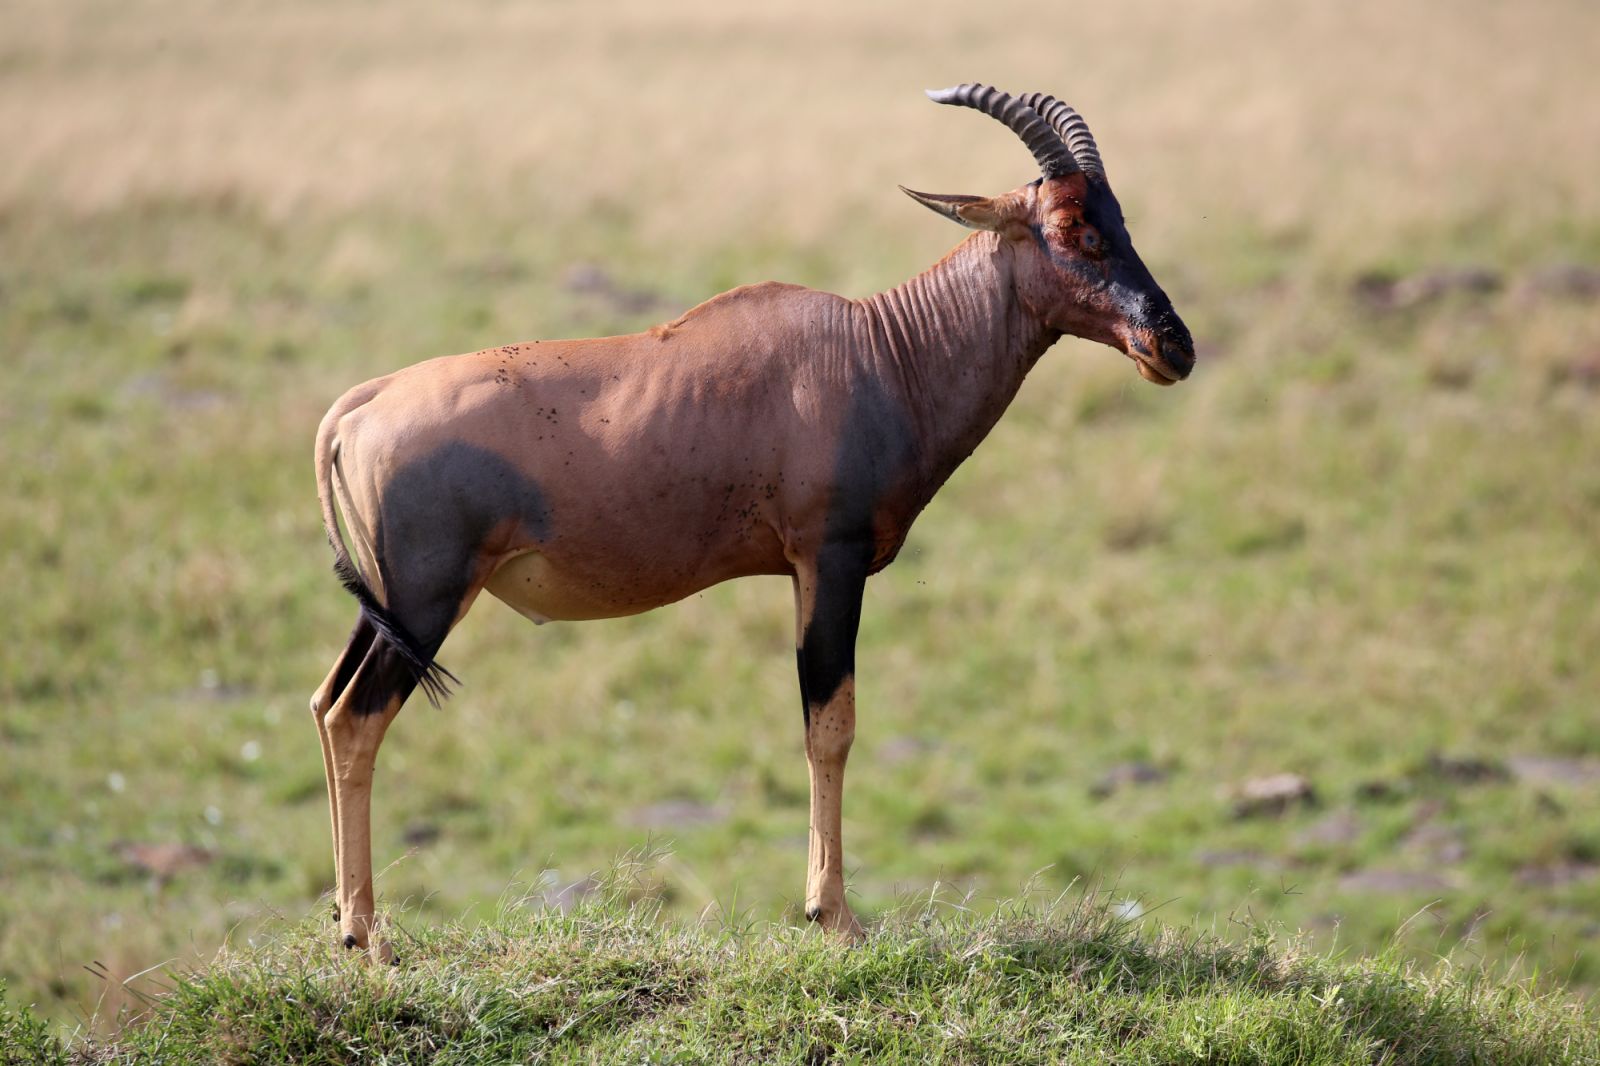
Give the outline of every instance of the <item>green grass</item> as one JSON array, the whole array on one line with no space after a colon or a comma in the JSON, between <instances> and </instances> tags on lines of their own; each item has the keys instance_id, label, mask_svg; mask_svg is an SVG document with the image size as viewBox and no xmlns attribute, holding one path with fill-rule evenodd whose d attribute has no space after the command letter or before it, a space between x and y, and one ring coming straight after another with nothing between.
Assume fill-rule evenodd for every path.
<instances>
[{"instance_id":1,"label":"green grass","mask_svg":"<svg viewBox=\"0 0 1600 1066\"><path fill-rule=\"evenodd\" d=\"M1600 1055L1600 1028L1569 1001L1439 963L1420 969L1393 952L1358 961L1317 956L1257 925L1231 941L1122 918L1097 897L1076 894L1042 904L1008 904L983 917L937 901L892 912L863 946L847 948L800 929L663 922L653 901L633 902L638 886L614 880L568 913L544 906L539 896L508 898L490 921L470 925L421 923L400 938L404 956L398 968L371 968L333 949L325 922L285 923L254 949L224 952L206 969L175 974L116 1040L61 1043L23 1009L0 1013L0 1031L18 1062L101 1063L207 1062L264 1064L562 1062L1044 1062L1344 1064L1584 1063Z\"/></svg>"},{"instance_id":2,"label":"green grass","mask_svg":"<svg viewBox=\"0 0 1600 1066\"><path fill-rule=\"evenodd\" d=\"M1288 18L1266 0L1245 0L1226 13L1151 3L1051 8L1003 2L937 20L911 4L633 5L593 16L561 6L421 5L379 27L362 5L272 5L220 14L197 0L167 0L159 17L103 0L69 0L0 13L0 141L18 148L0 190L0 980L53 1026L105 1033L170 970L207 964L224 944L237 967L277 918L311 909L333 878L322 765L306 702L347 635L355 609L330 574L310 471L311 436L325 408L349 385L424 358L512 340L622 332L666 318L729 285L775 277L861 296L920 271L960 237L892 186L994 194L1032 176L1025 151L993 123L925 103L920 87L971 76L1068 95L1094 123L1140 250L1200 341L1200 366L1181 388L1152 389L1110 350L1065 340L1044 359L999 427L925 512L896 564L869 583L859 656L860 723L844 807L851 903L870 921L941 883L982 916L1034 878L1046 893L1095 880L1243 951L1257 925L1298 931L1308 952L1385 953L1390 973L1448 955L1490 989L1509 970L1589 1001L1600 987L1600 733L1593 728L1600 683L1600 303L1539 282L1553 265L1600 266L1593 5L1561 0L1527 9L1365 1ZM408 706L379 755L373 832L379 892L423 944L492 936L508 881L566 889L647 840L672 841L652 888L674 922L708 911L798 924L808 817L787 581L752 578L636 619L536 628L485 598L441 653L466 684L444 710ZM1361 292L1367 276L1414 279L1474 264L1497 272L1501 288L1383 310ZM1240 783L1282 771L1308 778L1314 798L1271 816L1235 817ZM657 300L649 311L568 284L581 263ZM292 958L297 934L271 932L266 960ZM1098 787L1110 769L1133 765L1149 780ZM1061 42L1116 39L1139 46L1069 50Z\"/></svg>"},{"instance_id":3,"label":"green grass","mask_svg":"<svg viewBox=\"0 0 1600 1066\"><path fill-rule=\"evenodd\" d=\"M1101 877L1205 927L1242 910L1354 949L1375 949L1412 918L1398 949L1421 959L1455 946L1495 967L1521 956L1547 979L1593 989L1596 861L1593 693L1600 690L1593 525L1600 507L1594 391L1566 368L1600 332L1594 307L1541 297L1534 320L1516 292L1378 317L1282 251L1274 283L1213 290L1165 265L1211 357L1182 389L1145 388L1112 353L1068 341L1046 359L999 430L926 513L897 565L870 583L861 644L861 727L845 807L848 879L866 915L941 880L985 902L1037 874L1048 887ZM562 286L565 264L543 240L499 246L513 270L481 268L485 232L371 221L289 228L233 211L129 215L0 236L25 252L0 273L5 349L15 353L2 433L14 464L0 514L8 611L27 639L6 647L0 945L4 977L56 1019L114 1016L121 985L102 986L81 967L96 960L118 979L164 962L204 959L229 931L246 938L269 907L303 907L332 877L321 766L306 704L354 613L330 576L311 486L307 443L323 408L346 384L424 355L515 337L605 332L636 323ZM512 877L572 882L653 836L676 843L660 887L668 911L691 914L736 898L760 917L796 919L803 874L805 799L786 582L752 579L637 619L537 629L485 599L442 655L467 683L443 711L408 708L379 759L375 847L380 892L431 920L481 916ZM1245 779L1287 769L1312 780L1316 801L1267 818L1233 818L1233 789ZM316 280L351 239L389 247L384 274L360 284ZM159 876L129 862L127 843L203 847L211 861ZM686 305L719 251L670 280L618 271ZM1110 766L1154 766L1161 780L1097 792ZM1566 760L1572 780L1507 773L1526 755ZM799 275L825 285L857 251L846 242ZM1482 761L1482 775L1440 773L1437 757Z\"/></svg>"}]
</instances>

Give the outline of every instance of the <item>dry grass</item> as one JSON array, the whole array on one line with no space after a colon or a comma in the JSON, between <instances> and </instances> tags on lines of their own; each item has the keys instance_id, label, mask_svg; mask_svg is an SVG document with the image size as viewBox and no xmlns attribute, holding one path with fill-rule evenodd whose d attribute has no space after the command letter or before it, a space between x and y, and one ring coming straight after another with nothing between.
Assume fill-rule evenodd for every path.
<instances>
[{"instance_id":1,"label":"dry grass","mask_svg":"<svg viewBox=\"0 0 1600 1066\"><path fill-rule=\"evenodd\" d=\"M471 202L534 227L612 205L637 204L630 221L656 240L691 240L750 227L785 238L820 239L859 213L911 212L891 197L894 181L998 191L1027 175L1001 130L928 107L916 89L980 77L1011 88L1042 87L1068 97L1095 122L1121 193L1155 227L1201 246L1208 221L1305 232L1346 255L1389 242L1394 227L1454 226L1475 217L1543 227L1600 210L1600 111L1593 107L1592 43L1600 34L1600 11L1580 0L1524 4L1368 1L1290 8L1260 0L1176 7L1158 2L1057 6L1002 2L940 10L830 0L765 4L619 2L594 15L560 4L467 3L221 5L195 0L140 3L37 0L9 7L0 62L0 130L11 158L0 176L0 205L12 212L51 207L90 212L148 200L227 199L261 207L275 217L390 207L448 218ZM933 233L913 252L918 263L944 239Z\"/></svg>"}]
</instances>

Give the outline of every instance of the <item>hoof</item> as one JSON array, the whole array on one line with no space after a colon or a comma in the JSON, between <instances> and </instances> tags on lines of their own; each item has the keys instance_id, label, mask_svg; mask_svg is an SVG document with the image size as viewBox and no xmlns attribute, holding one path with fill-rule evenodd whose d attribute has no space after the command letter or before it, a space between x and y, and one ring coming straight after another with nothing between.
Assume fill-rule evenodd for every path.
<instances>
[{"instance_id":1,"label":"hoof","mask_svg":"<svg viewBox=\"0 0 1600 1066\"><path fill-rule=\"evenodd\" d=\"M820 924L830 936L837 936L848 942L859 942L865 939L865 931L848 907L841 906L836 910L829 910L818 904L808 905L804 912L808 921Z\"/></svg>"}]
</instances>

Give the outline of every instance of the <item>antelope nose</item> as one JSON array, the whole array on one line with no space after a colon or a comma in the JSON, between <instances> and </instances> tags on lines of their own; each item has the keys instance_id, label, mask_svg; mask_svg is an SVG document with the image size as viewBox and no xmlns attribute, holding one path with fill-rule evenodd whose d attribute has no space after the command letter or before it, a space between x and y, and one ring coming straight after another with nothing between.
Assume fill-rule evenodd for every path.
<instances>
[{"instance_id":1,"label":"antelope nose","mask_svg":"<svg viewBox=\"0 0 1600 1066\"><path fill-rule=\"evenodd\" d=\"M1159 344L1159 355L1179 380L1187 378L1192 370L1195 360L1192 344L1173 340L1166 340Z\"/></svg>"}]
</instances>

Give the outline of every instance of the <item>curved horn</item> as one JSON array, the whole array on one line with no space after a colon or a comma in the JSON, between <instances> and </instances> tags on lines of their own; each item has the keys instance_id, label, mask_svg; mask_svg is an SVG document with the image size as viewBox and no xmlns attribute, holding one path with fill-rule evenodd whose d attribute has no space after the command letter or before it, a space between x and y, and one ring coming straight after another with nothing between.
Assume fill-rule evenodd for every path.
<instances>
[{"instance_id":1,"label":"curved horn","mask_svg":"<svg viewBox=\"0 0 1600 1066\"><path fill-rule=\"evenodd\" d=\"M1103 179L1105 175L1104 167L1094 138L1086 122L1076 110L1050 95L1035 92L1022 95L1019 100L1040 115L1053 129L1070 151L1079 169Z\"/></svg>"},{"instance_id":2,"label":"curved horn","mask_svg":"<svg viewBox=\"0 0 1600 1066\"><path fill-rule=\"evenodd\" d=\"M1061 177L1082 169L1066 143L1055 134L1039 112L1007 94L992 87L978 83L967 83L942 90L927 90L926 94L937 103L970 107L1000 121L1018 135L1032 152L1046 178Z\"/></svg>"}]
</instances>

